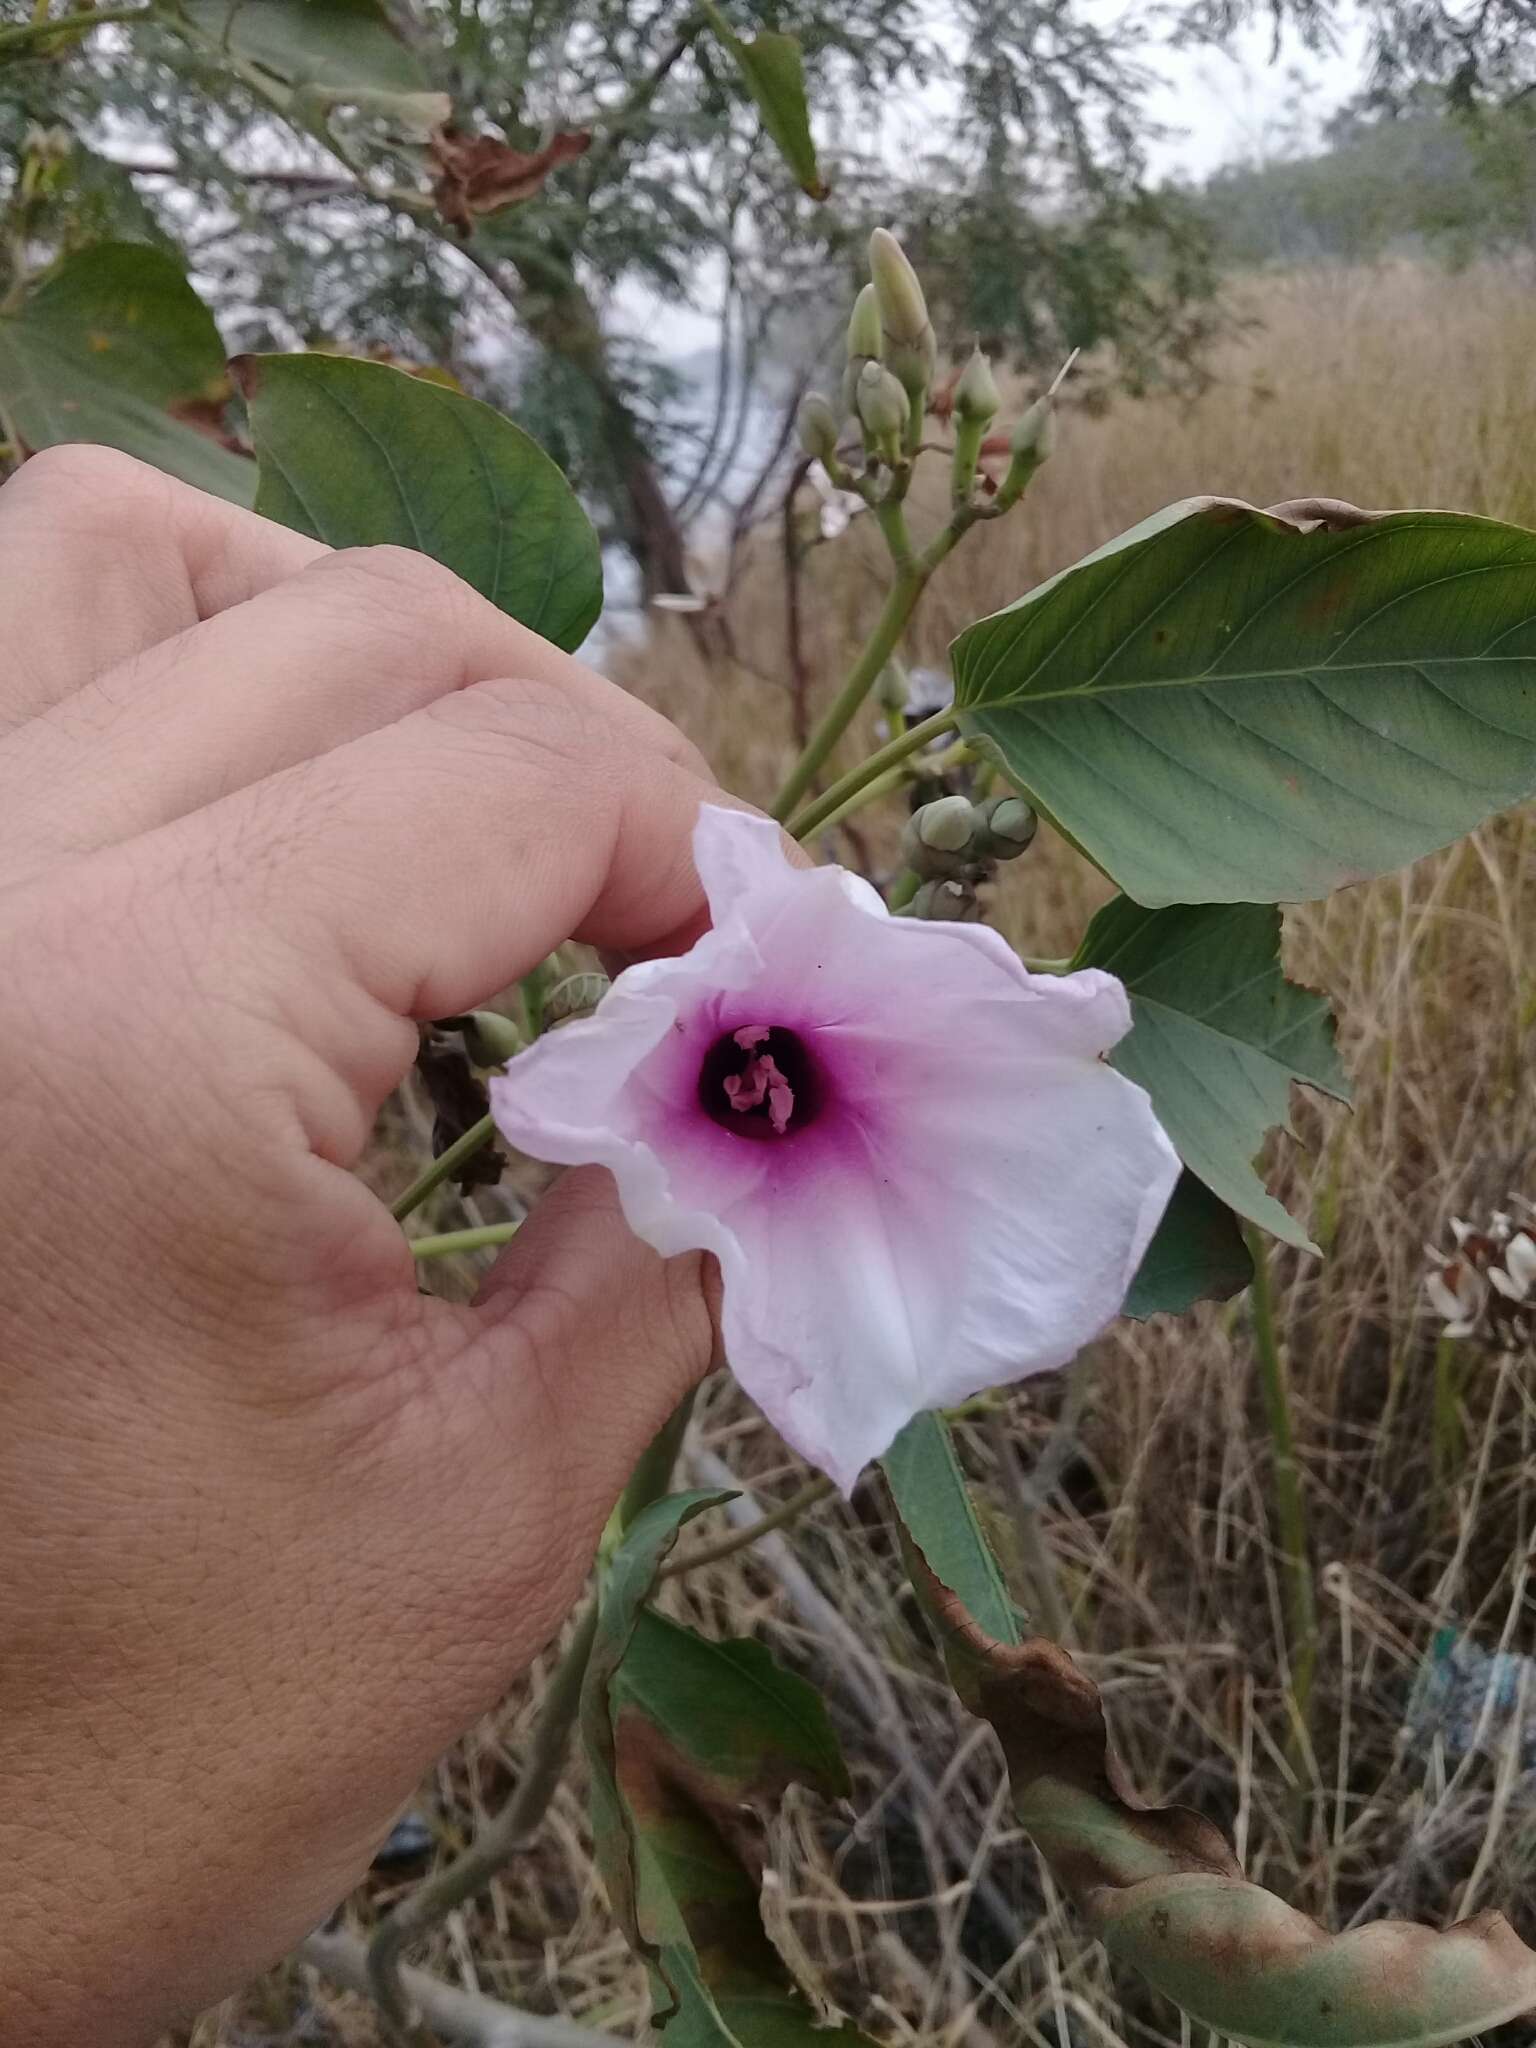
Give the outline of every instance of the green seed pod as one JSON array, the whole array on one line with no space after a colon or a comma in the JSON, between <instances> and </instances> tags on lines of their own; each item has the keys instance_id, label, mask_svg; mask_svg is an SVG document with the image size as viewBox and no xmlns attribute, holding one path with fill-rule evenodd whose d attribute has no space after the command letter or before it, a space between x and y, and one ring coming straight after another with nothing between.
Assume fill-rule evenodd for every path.
<instances>
[{"instance_id":1,"label":"green seed pod","mask_svg":"<svg viewBox=\"0 0 1536 2048\"><path fill-rule=\"evenodd\" d=\"M978 347L973 352L955 388L953 406L955 419L985 427L997 413L1001 400L988 358Z\"/></svg>"},{"instance_id":2,"label":"green seed pod","mask_svg":"<svg viewBox=\"0 0 1536 2048\"><path fill-rule=\"evenodd\" d=\"M1038 820L1033 808L1021 798L1009 793L989 799L977 808L978 828L976 837L978 850L990 858L1006 860L1017 857L1027 849L1036 835Z\"/></svg>"},{"instance_id":3,"label":"green seed pod","mask_svg":"<svg viewBox=\"0 0 1536 2048\"><path fill-rule=\"evenodd\" d=\"M599 972L586 972L565 977L545 998L543 1013L544 1030L549 1030L568 1022L592 1014L610 987L609 977Z\"/></svg>"},{"instance_id":4,"label":"green seed pod","mask_svg":"<svg viewBox=\"0 0 1536 2048\"><path fill-rule=\"evenodd\" d=\"M799 406L796 424L801 447L807 455L822 462L835 461L838 435L838 420L825 396L814 392L806 395Z\"/></svg>"}]
</instances>

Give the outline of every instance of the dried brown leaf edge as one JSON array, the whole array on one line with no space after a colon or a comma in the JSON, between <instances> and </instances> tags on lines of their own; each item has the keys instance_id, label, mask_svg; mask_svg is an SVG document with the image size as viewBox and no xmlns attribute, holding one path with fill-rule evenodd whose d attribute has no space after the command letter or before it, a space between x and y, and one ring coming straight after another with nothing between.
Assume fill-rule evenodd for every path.
<instances>
[{"instance_id":1,"label":"dried brown leaf edge","mask_svg":"<svg viewBox=\"0 0 1536 2048\"><path fill-rule=\"evenodd\" d=\"M1098 1939L1198 2022L1253 2048L1430 2048L1456 2042L1536 2008L1536 1957L1498 1912L1485 1912L1443 1931L1399 1921L1380 1921L1336 1935L1244 1876L1221 1830L1190 1808L1147 1806L1136 1796L1111 1745L1099 1689L1059 1646L1037 1637L1012 1647L991 1640L918 1559L913 1559L923 1601L940 1632L953 1681L964 1703L993 1726L1005 1752L1016 1815Z\"/></svg>"}]
</instances>

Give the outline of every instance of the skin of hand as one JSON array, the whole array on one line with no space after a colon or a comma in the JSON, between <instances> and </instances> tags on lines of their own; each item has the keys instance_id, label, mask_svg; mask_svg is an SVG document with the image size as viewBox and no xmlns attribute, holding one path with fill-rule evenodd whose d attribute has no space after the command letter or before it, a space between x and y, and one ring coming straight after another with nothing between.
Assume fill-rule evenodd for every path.
<instances>
[{"instance_id":1,"label":"skin of hand","mask_svg":"<svg viewBox=\"0 0 1536 2048\"><path fill-rule=\"evenodd\" d=\"M606 1173L568 1174L502 1257L473 1308L423 1297L398 1225L352 1172L381 1103L413 1064L417 1020L464 1011L515 980L569 936L622 953L676 950L704 921L689 841L708 771L665 720L522 628L426 557L390 548L333 552L105 450L69 447L34 457L0 493L0 1734L0 2043L119 2048L226 1994L301 1938L350 1889L426 1767L526 1668L580 1594L601 1527L642 1447L713 1357L715 1276L697 1256L663 1262L623 1227Z\"/></svg>"}]
</instances>

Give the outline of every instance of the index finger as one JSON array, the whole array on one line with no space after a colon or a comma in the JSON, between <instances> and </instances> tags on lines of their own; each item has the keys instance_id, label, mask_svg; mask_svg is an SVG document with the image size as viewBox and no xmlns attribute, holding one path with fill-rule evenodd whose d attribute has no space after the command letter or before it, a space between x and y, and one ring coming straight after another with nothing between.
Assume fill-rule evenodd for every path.
<instances>
[{"instance_id":1,"label":"index finger","mask_svg":"<svg viewBox=\"0 0 1536 2048\"><path fill-rule=\"evenodd\" d=\"M629 953L687 943L703 925L705 906L691 851L700 803L720 799L683 736L613 685L585 676L482 682L149 834L112 856L130 861L134 899L167 906L195 905L201 970L242 1008L262 1007L348 1083L363 1120L349 1133L327 1133L326 1156L355 1156L375 1107L409 1067L417 1041L406 1021L465 1011L509 985L569 937Z\"/></svg>"},{"instance_id":2,"label":"index finger","mask_svg":"<svg viewBox=\"0 0 1536 2048\"><path fill-rule=\"evenodd\" d=\"M326 546L185 484L112 448L69 444L34 454L0 491L0 644L6 656L0 676L0 733L39 714L82 688L102 671L270 587L330 553Z\"/></svg>"}]
</instances>

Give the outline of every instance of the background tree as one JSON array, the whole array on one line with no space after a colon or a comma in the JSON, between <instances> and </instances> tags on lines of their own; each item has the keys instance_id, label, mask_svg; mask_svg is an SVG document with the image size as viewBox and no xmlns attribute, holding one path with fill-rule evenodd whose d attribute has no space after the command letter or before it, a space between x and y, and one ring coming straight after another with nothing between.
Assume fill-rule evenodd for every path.
<instances>
[{"instance_id":1,"label":"background tree","mask_svg":"<svg viewBox=\"0 0 1536 2048\"><path fill-rule=\"evenodd\" d=\"M97 31L42 34L30 0L0 5L0 115L16 283L80 243L111 234L179 247L231 346L336 346L436 364L512 412L554 452L654 589L685 587L685 525L762 423L761 370L835 342L841 296L870 220L891 216L910 228L948 316L1041 367L1073 347L1111 341L1138 382L1199 344L1211 280L1188 216L1146 188L1144 74L1121 30L1112 36L1055 0L967 0L937 47L914 0L753 0L724 18L709 0L518 6L503 0L419 0L376 11L369 0L339 10L372 32L373 89L340 88L335 48L295 52L290 0L150 0ZM772 141L737 38L795 38L832 201L799 191ZM722 310L721 351L708 405L634 322L640 287L677 306ZM888 111L900 92L935 108L922 149L894 135Z\"/></svg>"}]
</instances>

